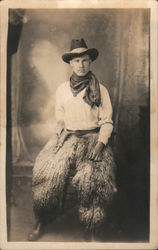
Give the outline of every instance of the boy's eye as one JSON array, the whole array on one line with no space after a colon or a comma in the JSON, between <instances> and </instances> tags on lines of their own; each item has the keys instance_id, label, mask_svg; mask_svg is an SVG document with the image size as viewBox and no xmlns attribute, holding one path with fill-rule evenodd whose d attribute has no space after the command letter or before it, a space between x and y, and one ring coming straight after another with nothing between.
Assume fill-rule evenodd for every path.
<instances>
[{"instance_id":1,"label":"boy's eye","mask_svg":"<svg viewBox=\"0 0 158 250\"><path fill-rule=\"evenodd\" d=\"M90 60L87 59L85 59L81 61L82 63L88 62ZM74 62L79 63L80 61L79 59L74 59Z\"/></svg>"}]
</instances>

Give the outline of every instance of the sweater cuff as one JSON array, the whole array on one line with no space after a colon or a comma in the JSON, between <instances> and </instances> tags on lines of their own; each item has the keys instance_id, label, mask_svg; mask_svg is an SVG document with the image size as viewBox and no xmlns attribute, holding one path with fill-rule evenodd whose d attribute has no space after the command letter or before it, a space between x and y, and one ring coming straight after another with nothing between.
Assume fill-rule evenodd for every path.
<instances>
[{"instance_id":1,"label":"sweater cuff","mask_svg":"<svg viewBox=\"0 0 158 250\"><path fill-rule=\"evenodd\" d=\"M102 142L105 146L108 142L108 138L109 139L112 133L113 129L113 124L109 123L105 123L105 124L101 126L98 139L98 142Z\"/></svg>"}]
</instances>

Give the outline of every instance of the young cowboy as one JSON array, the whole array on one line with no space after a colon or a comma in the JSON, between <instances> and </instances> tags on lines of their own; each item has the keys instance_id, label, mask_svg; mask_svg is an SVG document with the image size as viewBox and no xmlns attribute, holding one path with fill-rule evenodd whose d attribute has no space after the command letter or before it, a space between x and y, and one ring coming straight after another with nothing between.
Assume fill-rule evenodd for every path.
<instances>
[{"instance_id":1,"label":"young cowboy","mask_svg":"<svg viewBox=\"0 0 158 250\"><path fill-rule=\"evenodd\" d=\"M98 51L94 48L88 48L83 38L78 40L72 40L70 52L64 53L62 58L65 62L70 64L73 73L68 81L60 85L56 92L56 129L52 137L37 157L33 170L32 188L33 192L34 211L37 220L37 224L29 236L29 240L36 240L41 234L43 225L49 220L57 217L63 209L63 205L67 189L66 189L69 176L72 172L72 168L75 170L71 179L71 184L76 191L79 205L79 218L87 230L92 231L104 222L106 206L111 200L116 191L115 182L115 173L114 175L115 166L112 151L108 143L110 137L113 129L112 114L112 108L111 103L107 89L100 83L96 77L90 70L91 63L98 57Z\"/></svg>"}]
</instances>

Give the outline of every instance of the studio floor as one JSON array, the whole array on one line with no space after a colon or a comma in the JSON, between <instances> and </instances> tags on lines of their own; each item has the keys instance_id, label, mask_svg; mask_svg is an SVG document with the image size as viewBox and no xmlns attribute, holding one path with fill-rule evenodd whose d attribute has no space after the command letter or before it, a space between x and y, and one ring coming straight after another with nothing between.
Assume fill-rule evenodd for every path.
<instances>
[{"instance_id":1,"label":"studio floor","mask_svg":"<svg viewBox=\"0 0 158 250\"><path fill-rule=\"evenodd\" d=\"M21 176L17 176L13 178L10 205L8 205L8 241L27 241L27 237L34 224L35 220L32 207L31 181L31 177ZM137 221L133 217L129 217L127 213L128 208L123 208L125 207L117 204L121 204L118 199L123 199L123 194L118 194L114 200L112 206L108 208L106 222L98 233L94 241L105 242L126 242L141 241L143 242L148 240L148 231L144 229L144 224L133 224ZM78 219L77 209L73 208L72 210L68 211L65 215L61 216L47 226L43 235L38 241L61 242L83 242L85 241L83 228Z\"/></svg>"}]
</instances>

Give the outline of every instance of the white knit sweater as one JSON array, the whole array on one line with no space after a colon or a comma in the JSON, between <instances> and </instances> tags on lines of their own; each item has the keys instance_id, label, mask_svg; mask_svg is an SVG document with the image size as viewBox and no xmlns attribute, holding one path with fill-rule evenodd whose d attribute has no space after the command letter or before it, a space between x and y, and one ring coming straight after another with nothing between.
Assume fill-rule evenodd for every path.
<instances>
[{"instance_id":1,"label":"white knit sweater","mask_svg":"<svg viewBox=\"0 0 158 250\"><path fill-rule=\"evenodd\" d=\"M95 106L92 109L83 99L85 88L75 97L74 97L70 88L70 81L64 83L59 86L56 92L56 121L64 121L66 128L70 130L87 130L96 128L100 126L99 139L97 140L107 145L108 139L111 135L113 129L112 112L112 107L108 91L104 86L100 84L101 100L101 104L99 107Z\"/></svg>"}]
</instances>

